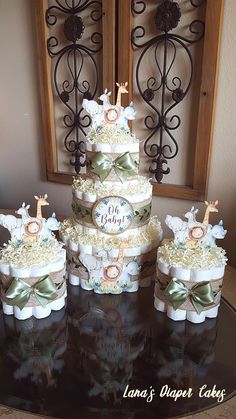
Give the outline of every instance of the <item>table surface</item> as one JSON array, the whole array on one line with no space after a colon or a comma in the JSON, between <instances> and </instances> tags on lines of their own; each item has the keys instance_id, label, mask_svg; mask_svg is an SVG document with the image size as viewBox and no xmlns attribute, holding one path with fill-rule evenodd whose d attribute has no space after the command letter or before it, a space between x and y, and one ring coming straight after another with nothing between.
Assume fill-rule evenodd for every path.
<instances>
[{"instance_id":1,"label":"table surface","mask_svg":"<svg viewBox=\"0 0 236 419\"><path fill-rule=\"evenodd\" d=\"M199 325L194 325L188 322L173 322L153 308L153 288L142 289L135 293L117 296L107 295L103 296L84 291L77 287L69 286L67 308L60 311L43 320L30 319L22 322L0 313L0 413L0 417L14 419L27 418L36 418L40 416L25 411L37 412L45 416L90 419L117 419L139 419L145 415L146 419L179 417L184 418L189 411L189 418L216 419L220 418L235 419L236 399L234 395L236 388L235 354L236 350L236 307L236 270L228 267L225 276L223 290L224 301L222 303L218 319L210 319ZM192 387L194 395L190 398L180 398L175 402L167 397L159 398L160 389L167 384L171 389ZM151 384L157 393L149 404L142 398L122 398L127 383L131 388L149 389ZM226 390L226 400L221 405L211 398L198 398L198 390L203 384L207 384L207 388L212 388L215 384L217 388ZM4 237L0 228L1 241Z\"/></svg>"}]
</instances>

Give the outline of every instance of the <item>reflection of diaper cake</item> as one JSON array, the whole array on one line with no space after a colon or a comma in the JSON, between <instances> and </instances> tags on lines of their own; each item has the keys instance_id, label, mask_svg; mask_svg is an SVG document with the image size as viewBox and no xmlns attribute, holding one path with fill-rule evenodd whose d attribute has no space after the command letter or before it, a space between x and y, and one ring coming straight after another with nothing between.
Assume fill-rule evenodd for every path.
<instances>
[{"instance_id":1,"label":"reflection of diaper cake","mask_svg":"<svg viewBox=\"0 0 236 419\"><path fill-rule=\"evenodd\" d=\"M157 259L157 280L155 288L155 308L160 311L167 311L167 316L174 320L188 320L194 323L201 323L207 318L216 318L220 302L222 285L226 262L225 251L215 244L216 239L223 239L227 231L223 229L223 222L213 226L209 224L209 216L210 212L218 212L217 206L218 201L210 203L206 202L207 207L204 218L202 222L196 222L196 216L197 210L192 209L184 215L188 221L184 221L180 218L167 215L166 220L166 224L174 232L174 239L170 240L164 240L158 251Z\"/></svg>"},{"instance_id":2,"label":"reflection of diaper cake","mask_svg":"<svg viewBox=\"0 0 236 419\"><path fill-rule=\"evenodd\" d=\"M152 357L151 362L155 366L160 387L167 384L173 388L187 388L192 386L194 381L198 387L198 379L200 383L208 374L209 369L215 360L215 345L217 334L217 319L208 320L200 325L195 325L188 322L174 323L163 315L153 318L153 336L148 355Z\"/></svg>"},{"instance_id":3,"label":"reflection of diaper cake","mask_svg":"<svg viewBox=\"0 0 236 419\"><path fill-rule=\"evenodd\" d=\"M18 320L27 319L32 316L39 318L43 318L48 316L52 310L60 310L65 304L66 293L65 274L65 267L66 253L62 246L54 236L52 232L60 229L60 224L53 213L48 219L42 218L41 206L49 205L47 201L47 195L39 197L35 197L37 201L37 212L36 217L31 217L28 212L30 206L23 203L21 208L18 209L17 214L21 216L20 218L10 215L4 215L0 214L0 224L7 229L8 229L11 235L11 239L0 251L0 266L1 298L4 314L13 314Z\"/></svg>"},{"instance_id":4,"label":"reflection of diaper cake","mask_svg":"<svg viewBox=\"0 0 236 419\"><path fill-rule=\"evenodd\" d=\"M13 375L16 380L20 380L28 379L36 385L42 384L48 387L55 387L57 377L61 372L64 366L64 357L67 346L67 317L64 309L57 312L52 313L50 317L39 321L33 317L22 322L16 320L12 317L4 317L4 324L6 339L6 343L4 343L4 350L8 365L13 365Z\"/></svg>"},{"instance_id":5,"label":"reflection of diaper cake","mask_svg":"<svg viewBox=\"0 0 236 419\"><path fill-rule=\"evenodd\" d=\"M93 290L97 293L109 293L118 294L124 291L137 291L139 285L148 286L155 270L156 250L162 235L160 224L156 217L150 217L152 194L152 186L146 178L138 175L139 159L139 141L130 131L128 121L134 119L136 114L132 103L125 108L121 106L121 93L127 93L126 84L119 85L117 100L115 105L110 104L109 97L111 93L106 90L99 99L104 102L102 106L93 100L84 99L83 106L90 116L92 123L85 145L87 166L85 175L80 176L73 182L73 198L72 207L74 215L72 219L65 220L62 226L61 237L67 248L69 279L71 284L78 285L87 290Z\"/></svg>"},{"instance_id":6,"label":"reflection of diaper cake","mask_svg":"<svg viewBox=\"0 0 236 419\"><path fill-rule=\"evenodd\" d=\"M145 375L145 371L151 369L156 380L156 394L160 394L160 403L159 408L162 413L161 417L165 418L180 417L185 417L186 413L197 412L200 408L204 410L216 401L210 397L199 397L199 390L204 384L208 389L222 382L221 371L217 349L218 319L208 319L204 322L200 324L194 324L190 322L174 322L167 317L164 313L153 312L151 322L151 334L142 359L144 367L141 373L144 381Z\"/></svg>"},{"instance_id":7,"label":"reflection of diaper cake","mask_svg":"<svg viewBox=\"0 0 236 419\"><path fill-rule=\"evenodd\" d=\"M91 295L80 290L76 300L77 309L75 313L71 303L69 309L73 314L68 316L72 327L76 329L73 335L77 337L78 343L74 351L80 351L83 361L84 376L89 386L88 394L89 398L97 397L107 402L119 403L122 399L122 395L127 384L132 377L133 373L133 362L143 352L145 337L144 318L137 314L137 300L138 294L130 294L114 297L107 295L99 296L95 294ZM75 292L71 290L72 295Z\"/></svg>"}]
</instances>

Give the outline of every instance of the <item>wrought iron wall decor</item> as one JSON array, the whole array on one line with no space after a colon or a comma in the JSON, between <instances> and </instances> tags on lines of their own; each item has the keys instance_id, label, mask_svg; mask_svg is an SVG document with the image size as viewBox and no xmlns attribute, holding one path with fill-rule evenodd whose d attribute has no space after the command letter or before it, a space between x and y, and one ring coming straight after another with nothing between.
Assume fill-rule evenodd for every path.
<instances>
[{"instance_id":1,"label":"wrought iron wall decor","mask_svg":"<svg viewBox=\"0 0 236 419\"><path fill-rule=\"evenodd\" d=\"M55 35L51 35L47 41L47 47L50 57L55 60L53 74L53 85L58 96L66 111L63 118L66 133L64 139L64 143L65 149L73 155L70 163L74 166L76 173L80 173L81 167L85 167L84 154L84 143L83 139L86 134L86 129L90 124L90 118L83 110L81 106L83 98L92 99L97 92L98 84L98 68L94 55L98 53L102 48L102 33L95 31L91 34L90 40L86 39L86 43L82 41L85 28L85 23L81 14L85 11L90 18L91 23L99 21L102 17L102 0L55 0L46 11L45 18L47 24L49 28L55 27L60 20L63 19L64 44L60 46L59 38ZM82 73L84 63L86 59L90 61L90 65L93 69L92 77L89 79L85 79ZM69 76L63 82L59 82L59 74L66 69ZM88 46L91 42L92 47Z\"/></svg>"},{"instance_id":2,"label":"wrought iron wall decor","mask_svg":"<svg viewBox=\"0 0 236 419\"><path fill-rule=\"evenodd\" d=\"M91 80L85 76L86 60L90 62L97 76L97 70L83 47L88 47L99 68L104 84L101 88L106 87L112 90L116 80L129 80L129 93L126 100L130 100L134 95L132 89L132 77L135 70L136 57L144 52L150 35L143 33L143 28L133 33L133 40L139 46L132 48L130 37L136 19L142 22L150 6L156 8L165 2L161 0L73 0L36 0L33 4L37 45L39 75L40 79L39 87L41 100L43 137L47 179L54 182L72 184L72 171L57 162L61 157L57 150L64 148L63 139L69 134L65 140L68 152L63 153L63 159L70 155L78 173L83 163L83 138L89 119L82 113L80 105L84 94L89 93L93 96L96 89L93 76ZM214 117L214 109L217 87L217 79L223 12L223 0L174 0L191 11L205 2L205 7L198 11L204 15L205 29L205 36L201 47L202 59L198 69L199 78L194 88L199 100L194 104L197 116L194 127L195 139L193 158L191 169L191 184L153 183L154 195L174 197L179 199L202 200L206 199ZM150 90L147 94L149 102L143 101L154 120L154 125L150 118L146 120L149 126L155 126L148 134L146 147L151 160L158 160L153 162L154 180L158 177L157 162L163 170L167 170L162 159L166 159L170 166L171 161L159 153L157 148L151 148L152 143L160 147L158 134L161 128L148 140L148 136L153 132L159 118L158 113L149 105L155 105L161 116L161 109L157 105L160 101L163 86L157 91L153 90L158 86L149 81L149 85L140 83L143 93L149 87L155 98L150 99ZM164 38L178 45L176 55L178 60L180 50L185 51L181 43L176 43L182 25L178 24L175 30L167 32L155 29L153 41L159 36L159 48L165 44ZM175 102L172 95L179 100L179 96L170 91L165 86L165 90L174 107L168 112L168 119L163 121L172 128L177 125L179 120L175 117L170 121L173 114L179 113L177 105L186 101ZM181 74L173 73L172 69L167 75L168 86L172 89L180 87L186 95L185 81ZM61 77L62 84L57 78L59 97L54 84L53 72L59 59L58 67L67 68L68 75L62 72ZM73 46L68 60L73 74L73 53L77 56L79 78L72 77L66 59L66 54ZM166 132L163 125L163 145L170 145L175 153L175 144ZM195 33L186 36L196 41L201 37L200 30L196 34L196 23L192 23L189 28ZM65 108L64 117L69 127L58 124L58 113ZM79 51L83 54L84 63L80 72L79 59ZM100 35L88 36L91 30L102 32L102 40ZM180 76L182 85L175 78L176 86L171 83L175 75ZM179 39L188 49L191 44L187 40ZM65 20L71 16L76 16L82 20L71 17L65 26ZM47 46L48 42L52 54L50 59ZM173 46L167 41L167 48L173 50ZM175 137L176 130L169 130L170 134ZM91 87L82 84L85 78ZM169 156L168 146L163 151ZM92 15L95 20L91 19L92 10L98 10ZM66 78L70 84L62 85ZM56 9L49 10L51 6L56 6ZM161 76L157 67L156 75ZM78 98L77 109L74 103ZM164 174L159 169L160 177ZM189 21L189 13L185 16ZM102 15L102 19L95 22ZM186 15L181 7L182 14ZM173 68L179 67L173 64ZM156 76L152 73L148 76ZM76 89L77 99L74 93ZM78 90L78 85L82 93Z\"/></svg>"},{"instance_id":3,"label":"wrought iron wall decor","mask_svg":"<svg viewBox=\"0 0 236 419\"><path fill-rule=\"evenodd\" d=\"M193 77L193 60L190 48L191 45L201 40L204 36L205 23L200 20L194 20L189 24L188 29L193 38L193 40L171 31L178 27L181 16L181 11L180 4L172 0L162 0L157 6L154 18L155 22L156 32L155 36L141 43L140 40L145 37L146 32L144 26L137 26L132 29L131 36L131 40L133 47L141 50L136 66L135 78L140 95L152 110L151 114L147 115L144 120L144 123L149 132L144 144L144 150L146 154L151 160L150 172L154 175L155 179L158 183L162 182L163 176L169 173L170 169L167 165L169 160L175 158L178 152L178 143L173 133L181 125L181 117L174 111L179 103L183 101L190 89ZM170 72L173 71L176 60L180 50L186 53L188 65L188 73L181 78L177 76L170 76ZM145 83L141 83L142 77L141 66L144 59L154 51L154 59L156 70L156 75L147 76ZM131 6L133 14L139 15L145 12L146 8L146 1L141 1L131 0ZM194 7L198 7L203 4L206 0L190 0L190 4Z\"/></svg>"}]
</instances>

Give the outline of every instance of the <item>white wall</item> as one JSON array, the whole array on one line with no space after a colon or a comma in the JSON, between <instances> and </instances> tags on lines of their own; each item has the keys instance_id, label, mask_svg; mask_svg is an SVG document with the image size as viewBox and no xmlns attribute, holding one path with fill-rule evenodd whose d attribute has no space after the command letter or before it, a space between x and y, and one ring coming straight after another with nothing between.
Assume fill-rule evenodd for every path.
<instances>
[{"instance_id":1,"label":"white wall","mask_svg":"<svg viewBox=\"0 0 236 419\"><path fill-rule=\"evenodd\" d=\"M0 194L0 208L13 208L18 206L23 199L33 205L33 195L47 192L51 203L51 209L66 215L70 215L71 188L68 186L46 182L43 164L42 139L39 90L38 85L36 54L35 50L36 46L33 28L32 11L34 0L0 0L0 47L1 55L0 78ZM217 98L214 135L208 197L212 200L218 198L220 202L220 217L224 219L229 232L224 244L230 258L230 263L236 266L235 254L236 224L234 216L236 198L236 118L235 114L236 104L236 30L235 26L236 14L236 0L225 0L225 6L219 80L219 86ZM153 213L158 214L161 221L164 221L166 213L181 215L192 203L188 201L153 197ZM203 213L204 204L200 203L201 213Z\"/></svg>"},{"instance_id":2,"label":"white wall","mask_svg":"<svg viewBox=\"0 0 236 419\"><path fill-rule=\"evenodd\" d=\"M42 137L40 105L36 56L36 45L33 27L33 8L34 0L0 0L0 47L1 55L0 78L0 125L1 129L0 144L0 207L7 208L16 207L23 199L33 204L33 195L43 193L47 191L50 198L51 207L59 212L69 214L71 196L69 187L62 185L45 182L44 169L40 168L43 163Z\"/></svg>"},{"instance_id":3,"label":"white wall","mask_svg":"<svg viewBox=\"0 0 236 419\"><path fill-rule=\"evenodd\" d=\"M229 230L223 245L227 251L231 266L236 266L236 160L236 47L236 29L235 25L236 13L236 0L225 0L222 38L220 59L218 88L216 104L215 121L213 136L213 143L208 192L208 199L211 200L219 199L219 215L215 216L213 214L211 220L216 221L219 217L224 219L225 227ZM188 205L192 203L188 201L177 200L154 197L153 211L161 215L160 219L168 212L172 213L176 211L176 215L182 215ZM200 217L204 210L204 204L200 203L198 208L201 208Z\"/></svg>"}]
</instances>

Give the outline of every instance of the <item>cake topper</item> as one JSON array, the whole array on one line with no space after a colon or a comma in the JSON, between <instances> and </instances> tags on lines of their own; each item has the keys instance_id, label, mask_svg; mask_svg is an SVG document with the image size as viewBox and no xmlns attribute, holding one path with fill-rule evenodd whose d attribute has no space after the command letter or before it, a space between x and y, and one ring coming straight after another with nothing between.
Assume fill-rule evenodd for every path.
<instances>
[{"instance_id":1,"label":"cake topper","mask_svg":"<svg viewBox=\"0 0 236 419\"><path fill-rule=\"evenodd\" d=\"M86 112L90 115L92 123L92 128L97 128L101 126L108 125L118 125L128 131L128 120L134 120L136 116L136 112L133 105L133 102L130 102L129 106L125 107L126 108L122 107L121 100L122 94L128 93L127 86L128 82L123 83L115 83L118 87L117 97L115 106L111 104L110 101L111 92L105 89L103 94L98 98L104 104L100 105L94 100L83 99L82 105Z\"/></svg>"},{"instance_id":2,"label":"cake topper","mask_svg":"<svg viewBox=\"0 0 236 419\"><path fill-rule=\"evenodd\" d=\"M25 242L30 241L32 242L37 240L37 238L46 239L52 237L52 232L60 229L60 223L57 219L55 213L51 214L53 215L47 219L42 217L42 206L50 205L47 200L48 196L46 193L44 196L33 196L37 201L37 206L36 217L31 217L28 211L31 205L26 205L24 201L22 205L15 213L22 217L18 218L12 215L8 215L0 214L0 224L9 231L12 239L14 239Z\"/></svg>"},{"instance_id":3,"label":"cake topper","mask_svg":"<svg viewBox=\"0 0 236 419\"><path fill-rule=\"evenodd\" d=\"M190 246L200 244L205 244L211 247L216 246L216 239L223 239L228 231L224 230L223 223L222 219L217 225L212 226L209 222L209 216L211 212L218 212L217 206L218 204L218 200L214 202L209 202L205 201L206 206L204 217L202 222L198 222L196 219L196 215L199 209L194 209L194 207L184 215L187 220L187 222L178 217L167 215L165 220L166 224L173 232L175 241L181 245Z\"/></svg>"}]
</instances>

